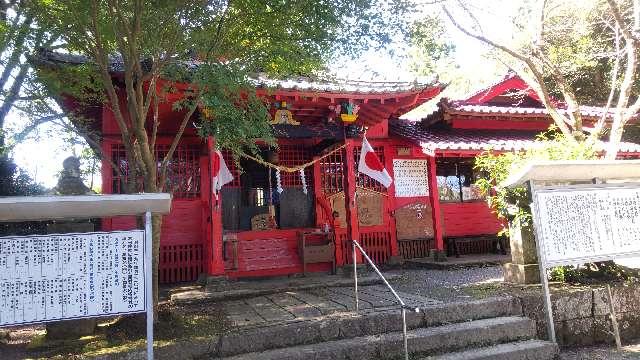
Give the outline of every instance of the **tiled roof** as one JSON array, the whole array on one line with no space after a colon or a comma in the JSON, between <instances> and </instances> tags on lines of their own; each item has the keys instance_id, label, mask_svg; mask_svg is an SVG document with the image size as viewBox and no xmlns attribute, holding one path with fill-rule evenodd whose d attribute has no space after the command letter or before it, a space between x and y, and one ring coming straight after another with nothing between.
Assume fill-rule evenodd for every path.
<instances>
[{"instance_id":1,"label":"tiled roof","mask_svg":"<svg viewBox=\"0 0 640 360\"><path fill-rule=\"evenodd\" d=\"M484 114L507 115L534 115L547 116L550 112L545 108L517 107L478 105L461 104L453 102L449 104L447 111L451 114L465 115L466 114ZM590 117L594 118L602 116L605 108L590 106L581 106L580 110L583 117ZM565 114L569 111L565 109L558 109L558 113ZM614 111L610 109L608 112L608 116L612 116Z\"/></svg>"},{"instance_id":2,"label":"tiled roof","mask_svg":"<svg viewBox=\"0 0 640 360\"><path fill-rule=\"evenodd\" d=\"M279 80L270 78L265 73L259 73L251 76L250 81L260 88L273 88L291 90L342 93L375 94L421 91L430 88L443 87L436 78L422 79L416 79L412 81L367 81L330 78L320 79L312 79L308 77L299 77ZM41 49L32 59L32 61L51 65L60 64L77 65L86 63L91 60L81 55L57 52L45 49ZM122 58L118 56L113 56L109 58L111 72L123 72L124 68ZM182 65L189 69L196 68L201 62L195 60L181 62ZM143 66L150 67L150 63L143 62Z\"/></svg>"},{"instance_id":3,"label":"tiled roof","mask_svg":"<svg viewBox=\"0 0 640 360\"><path fill-rule=\"evenodd\" d=\"M517 74L513 71L509 71L504 76L499 78L495 80L490 84L482 88L469 93L461 98L467 100L486 92L492 88L510 79L518 77Z\"/></svg>"},{"instance_id":4,"label":"tiled roof","mask_svg":"<svg viewBox=\"0 0 640 360\"><path fill-rule=\"evenodd\" d=\"M424 129L419 122L413 122L401 120L392 120L388 126L391 133L409 140L429 151L448 150L458 150L481 151L487 150L506 151L520 151L539 146L540 142L535 142L535 138L538 132L506 130L482 130L460 129ZM640 145L623 141L620 145L620 152L640 152ZM600 147L604 150L605 143L601 143Z\"/></svg>"},{"instance_id":5,"label":"tiled roof","mask_svg":"<svg viewBox=\"0 0 640 360\"><path fill-rule=\"evenodd\" d=\"M339 93L371 93L375 94L419 91L430 87L441 86L436 79L416 80L410 82L406 81L368 81L341 79L313 79L306 77L301 77L279 80L270 78L263 74L259 74L252 79L257 86L262 87L276 88L292 90L330 92Z\"/></svg>"}]
</instances>

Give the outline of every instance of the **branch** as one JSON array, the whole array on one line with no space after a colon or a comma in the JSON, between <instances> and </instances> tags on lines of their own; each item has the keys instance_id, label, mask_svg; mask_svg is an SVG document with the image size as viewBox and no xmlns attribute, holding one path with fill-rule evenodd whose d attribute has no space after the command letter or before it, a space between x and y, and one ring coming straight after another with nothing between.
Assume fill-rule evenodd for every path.
<instances>
[{"instance_id":1,"label":"branch","mask_svg":"<svg viewBox=\"0 0 640 360\"><path fill-rule=\"evenodd\" d=\"M153 102L153 121L152 136L151 140L150 149L153 149L155 152L155 147L156 143L157 135L159 124L158 103L158 99L157 92L154 91L153 94L154 101Z\"/></svg>"},{"instance_id":2,"label":"branch","mask_svg":"<svg viewBox=\"0 0 640 360\"><path fill-rule=\"evenodd\" d=\"M474 34L463 27L457 22L445 6L441 7L454 26L466 35L504 52L526 64L534 76L538 85L538 89L535 89L547 110L554 121L563 134L568 138L573 139L571 131L567 125L567 119L559 113L552 104L548 90L544 84L544 76L530 57L515 51L503 45L497 43L481 35Z\"/></svg>"},{"instance_id":3,"label":"branch","mask_svg":"<svg viewBox=\"0 0 640 360\"><path fill-rule=\"evenodd\" d=\"M20 90L30 67L29 63L25 62L20 67L20 69L13 82L9 90L0 107L0 129L4 128L4 121L10 110L13 106L18 96L19 96Z\"/></svg>"},{"instance_id":4,"label":"branch","mask_svg":"<svg viewBox=\"0 0 640 360\"><path fill-rule=\"evenodd\" d=\"M612 69L611 76L611 87L604 110L602 115L594 127L592 135L597 138L601 133L608 115L615 94L616 86L620 64L620 30L618 25L616 24L614 28L615 44L615 56L614 65Z\"/></svg>"},{"instance_id":5,"label":"branch","mask_svg":"<svg viewBox=\"0 0 640 360\"><path fill-rule=\"evenodd\" d=\"M160 183L163 187L166 179L166 173L168 164L174 153L179 143L190 118L194 113L197 108L201 92L201 88L198 88L196 95L194 97L193 105L185 115L180 125L179 129L174 138L167 153L162 161L160 171Z\"/></svg>"},{"instance_id":6,"label":"branch","mask_svg":"<svg viewBox=\"0 0 640 360\"><path fill-rule=\"evenodd\" d=\"M20 30L17 35L14 42L13 47L11 54L4 65L4 69L0 77L0 89L2 89L6 86L9 76L20 63L20 58L23 53L23 48L25 40L31 29L32 17L28 17L27 19L20 24ZM6 48L3 50L7 50Z\"/></svg>"},{"instance_id":7,"label":"branch","mask_svg":"<svg viewBox=\"0 0 640 360\"><path fill-rule=\"evenodd\" d=\"M617 4L615 0L606 0L610 8L615 20L619 27L623 36L627 42L634 41L638 41L637 36L630 31L625 25L625 21L624 20L620 9Z\"/></svg>"}]
</instances>

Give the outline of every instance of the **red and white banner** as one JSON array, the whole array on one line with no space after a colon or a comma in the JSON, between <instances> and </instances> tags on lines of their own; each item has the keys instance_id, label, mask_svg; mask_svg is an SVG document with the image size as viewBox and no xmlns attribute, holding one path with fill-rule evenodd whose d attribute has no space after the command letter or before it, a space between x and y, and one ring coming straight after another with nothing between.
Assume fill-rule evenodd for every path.
<instances>
[{"instance_id":1,"label":"red and white banner","mask_svg":"<svg viewBox=\"0 0 640 360\"><path fill-rule=\"evenodd\" d=\"M358 167L358 171L367 175L388 188L391 184L393 180L378 158L373 149L365 137L363 137L362 146Z\"/></svg>"},{"instance_id":2,"label":"red and white banner","mask_svg":"<svg viewBox=\"0 0 640 360\"><path fill-rule=\"evenodd\" d=\"M234 178L227 166L225 162L224 158L222 154L218 149L214 153L214 157L212 167L212 190L216 197L221 188L226 184L232 182Z\"/></svg>"}]
</instances>

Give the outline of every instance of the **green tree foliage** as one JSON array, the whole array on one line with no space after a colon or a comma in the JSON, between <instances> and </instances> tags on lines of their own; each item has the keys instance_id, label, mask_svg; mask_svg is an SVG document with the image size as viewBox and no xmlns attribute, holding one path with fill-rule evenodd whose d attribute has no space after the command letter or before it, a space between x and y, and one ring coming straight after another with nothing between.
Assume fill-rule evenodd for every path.
<instances>
[{"instance_id":1,"label":"green tree foliage","mask_svg":"<svg viewBox=\"0 0 640 360\"><path fill-rule=\"evenodd\" d=\"M0 196L22 196L39 195L44 193L44 188L40 185L35 183L28 174L16 165L11 158L5 157L0 157Z\"/></svg>"},{"instance_id":2,"label":"green tree foliage","mask_svg":"<svg viewBox=\"0 0 640 360\"><path fill-rule=\"evenodd\" d=\"M163 191L166 184L168 165L188 123L197 122L201 136L214 135L218 146L237 153L256 150L257 138L273 144L272 130L267 123L267 105L257 96L251 79L253 74L265 73L271 76L310 75L320 70L327 61L338 55L355 55L366 49L383 47L405 32L403 21L408 5L402 0L184 0L33 0L31 9L39 26L51 33L60 33L60 47L69 53L83 56L85 67L75 69L86 73L77 77L101 85L99 94L112 110L120 131L128 165L127 189L131 192L143 188L148 192ZM154 150L159 128L158 104L171 95L182 97L174 106L177 131L166 154L160 159ZM154 270L158 263L161 216L154 216ZM81 91L73 96L95 95L93 89L73 86ZM90 144L100 141L83 132ZM72 90L62 85L59 89L63 94ZM123 94L126 102L119 102L119 94ZM154 282L157 291L157 272L154 272ZM162 87L160 92L146 90ZM103 159L110 161L109 157L102 154ZM153 124L146 127L149 118ZM120 168L112 164L117 173Z\"/></svg>"},{"instance_id":3,"label":"green tree foliage","mask_svg":"<svg viewBox=\"0 0 640 360\"><path fill-rule=\"evenodd\" d=\"M39 86L26 55L38 48L53 46L57 38L57 31L48 31L39 27L35 19L35 12L27 0L0 0L0 148L4 148L6 135L4 129L6 118L13 109L22 111L37 102L43 101L47 98Z\"/></svg>"},{"instance_id":4,"label":"green tree foliage","mask_svg":"<svg viewBox=\"0 0 640 360\"><path fill-rule=\"evenodd\" d=\"M525 166L528 162L535 161L568 160L589 160L597 158L600 143L588 142L576 142L559 133L554 128L540 135L537 139L538 144L527 151L499 153L488 151L476 157L475 162L475 167L482 175L475 184L486 197L490 207L495 211L498 216L511 222L516 222L523 226L531 225L531 214L527 189L523 187L508 188L499 186L507 177Z\"/></svg>"},{"instance_id":5,"label":"green tree foliage","mask_svg":"<svg viewBox=\"0 0 640 360\"><path fill-rule=\"evenodd\" d=\"M456 46L451 42L441 19L435 15L427 15L410 24L409 36L411 47L410 54L412 71L421 75L443 74L450 75L455 68L455 66L452 56Z\"/></svg>"}]
</instances>

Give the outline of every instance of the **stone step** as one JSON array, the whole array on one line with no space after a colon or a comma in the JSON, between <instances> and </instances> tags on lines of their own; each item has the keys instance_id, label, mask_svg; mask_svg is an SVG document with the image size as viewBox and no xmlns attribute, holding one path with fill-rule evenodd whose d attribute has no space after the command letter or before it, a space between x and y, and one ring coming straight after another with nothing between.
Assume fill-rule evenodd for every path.
<instances>
[{"instance_id":1,"label":"stone step","mask_svg":"<svg viewBox=\"0 0 640 360\"><path fill-rule=\"evenodd\" d=\"M487 347L471 349L465 351L447 354L439 356L434 356L422 358L421 360L551 360L556 358L559 353L558 345L550 341L534 340L521 341L501 344Z\"/></svg>"},{"instance_id":2,"label":"stone step","mask_svg":"<svg viewBox=\"0 0 640 360\"><path fill-rule=\"evenodd\" d=\"M516 316L514 317L503 317L471 321L435 327L414 329L408 332L408 344L409 350L413 356L421 356L436 355L473 347L477 347L529 339L535 335L535 326L533 320ZM258 352L247 353L225 358L229 360L312 360L331 359L335 360L360 359L393 359L401 357L404 352L402 332L392 332L382 334L365 336L311 344L295 346ZM210 358L218 358L214 355Z\"/></svg>"},{"instance_id":3,"label":"stone step","mask_svg":"<svg viewBox=\"0 0 640 360\"><path fill-rule=\"evenodd\" d=\"M401 313L397 308L389 311L372 311L359 314L352 313L338 313L309 320L246 328L229 333L212 340L209 352L213 355L220 356L227 356L295 346L311 344L402 331ZM471 301L460 303L438 304L424 308L418 313L407 311L407 329L427 328L447 324L459 323L474 320L521 315L521 307L517 298L502 297Z\"/></svg>"}]
</instances>

